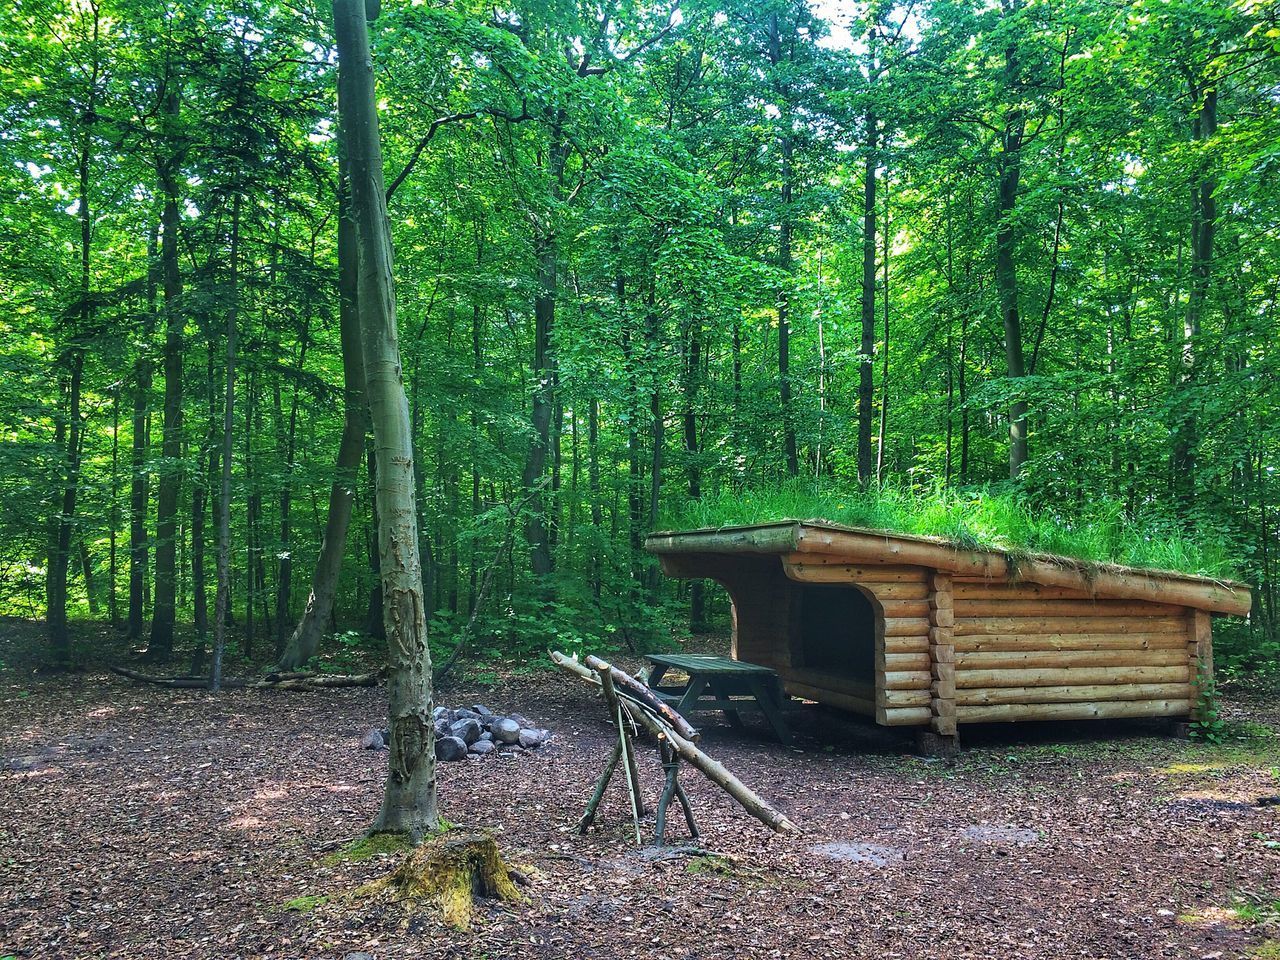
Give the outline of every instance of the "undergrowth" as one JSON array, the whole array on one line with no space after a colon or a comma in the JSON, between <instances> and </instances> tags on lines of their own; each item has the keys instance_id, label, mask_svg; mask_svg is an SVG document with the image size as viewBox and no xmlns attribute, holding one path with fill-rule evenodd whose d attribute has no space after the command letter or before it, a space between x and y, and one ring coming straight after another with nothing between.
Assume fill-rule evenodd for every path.
<instances>
[{"instance_id":1,"label":"undergrowth","mask_svg":"<svg viewBox=\"0 0 1280 960\"><path fill-rule=\"evenodd\" d=\"M944 537L965 547L1054 554L1090 563L1112 563L1222 577L1233 574L1226 544L1214 535L1192 537L1174 520L1156 516L1131 516L1120 503L1099 499L1081 516L1029 505L1017 495L988 488L920 488L890 485L865 489L832 481L794 480L777 486L739 490L725 489L673 505L661 519L665 529L693 529L755 524L786 520L820 519L839 524L906 534Z\"/></svg>"}]
</instances>

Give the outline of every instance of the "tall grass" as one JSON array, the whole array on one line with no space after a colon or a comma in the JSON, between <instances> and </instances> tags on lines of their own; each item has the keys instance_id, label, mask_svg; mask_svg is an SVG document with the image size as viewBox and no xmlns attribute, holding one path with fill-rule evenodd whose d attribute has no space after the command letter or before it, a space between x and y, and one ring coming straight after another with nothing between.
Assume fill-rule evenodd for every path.
<instances>
[{"instance_id":1,"label":"tall grass","mask_svg":"<svg viewBox=\"0 0 1280 960\"><path fill-rule=\"evenodd\" d=\"M772 487L705 494L702 499L671 504L661 523L666 529L690 529L755 524L788 519L819 519L839 524L898 533L943 537L970 548L988 548L1012 553L1039 552L1060 555L1088 563L1112 563L1220 577L1230 576L1232 568L1226 544L1214 536L1194 540L1174 520L1153 515L1131 516L1115 501L1097 501L1081 516L1041 507L1031 508L1014 494L981 488L920 490L895 486L862 490L853 485L805 480Z\"/></svg>"}]
</instances>

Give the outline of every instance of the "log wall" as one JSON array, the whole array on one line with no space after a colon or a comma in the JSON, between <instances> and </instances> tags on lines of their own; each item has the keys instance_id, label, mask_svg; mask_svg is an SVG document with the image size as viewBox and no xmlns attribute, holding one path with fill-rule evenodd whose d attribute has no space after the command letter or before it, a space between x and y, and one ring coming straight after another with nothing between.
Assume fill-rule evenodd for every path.
<instances>
[{"instance_id":1,"label":"log wall","mask_svg":"<svg viewBox=\"0 0 1280 960\"><path fill-rule=\"evenodd\" d=\"M1194 623L1209 614L1171 604L1145 601L1105 599L1068 588L957 577L954 582L954 644L956 663L956 717L961 722L1172 716L1188 716L1194 699L1195 654Z\"/></svg>"}]
</instances>

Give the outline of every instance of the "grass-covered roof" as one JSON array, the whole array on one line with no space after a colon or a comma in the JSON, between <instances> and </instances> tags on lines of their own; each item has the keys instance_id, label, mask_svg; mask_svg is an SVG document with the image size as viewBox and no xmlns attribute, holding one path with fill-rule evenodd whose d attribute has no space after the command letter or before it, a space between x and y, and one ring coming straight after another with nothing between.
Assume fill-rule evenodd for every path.
<instances>
[{"instance_id":1,"label":"grass-covered roof","mask_svg":"<svg viewBox=\"0 0 1280 960\"><path fill-rule=\"evenodd\" d=\"M722 491L676 505L663 516L661 525L668 530L692 530L806 520L901 535L941 538L958 547L1012 554L1046 554L1088 565L1115 565L1223 579L1232 578L1233 568L1226 545L1214 535L1192 536L1173 519L1130 515L1120 504L1101 500L1075 516L1045 508L1032 508L1012 494L982 489L922 491L890 487L880 489L796 481L779 487Z\"/></svg>"}]
</instances>

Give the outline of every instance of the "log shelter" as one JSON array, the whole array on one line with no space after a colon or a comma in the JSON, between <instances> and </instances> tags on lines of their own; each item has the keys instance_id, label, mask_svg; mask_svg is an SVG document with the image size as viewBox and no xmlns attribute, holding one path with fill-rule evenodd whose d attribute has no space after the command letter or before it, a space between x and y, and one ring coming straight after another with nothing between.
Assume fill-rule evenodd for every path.
<instances>
[{"instance_id":1,"label":"log shelter","mask_svg":"<svg viewBox=\"0 0 1280 960\"><path fill-rule=\"evenodd\" d=\"M732 657L775 669L790 695L863 714L884 725L917 727L954 738L959 723L1149 717L1189 718L1195 710L1198 678L1212 675L1212 615L1247 615L1252 593L1246 584L1165 571L1084 563L1064 557L969 548L947 540L847 527L818 520L789 520L750 526L653 533L644 544L671 577L712 579L725 586L733 605Z\"/></svg>"}]
</instances>

